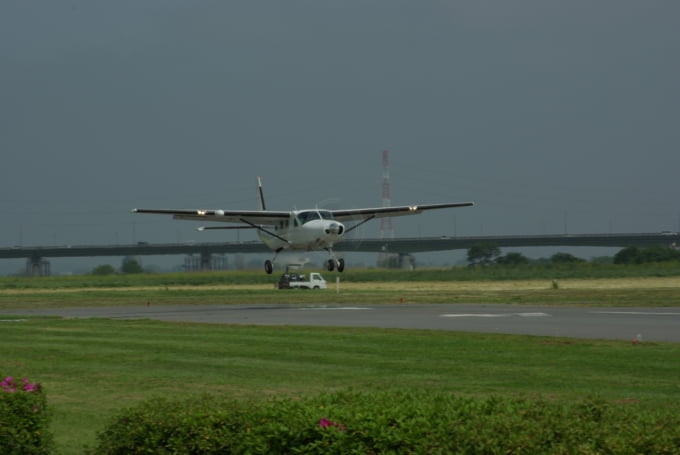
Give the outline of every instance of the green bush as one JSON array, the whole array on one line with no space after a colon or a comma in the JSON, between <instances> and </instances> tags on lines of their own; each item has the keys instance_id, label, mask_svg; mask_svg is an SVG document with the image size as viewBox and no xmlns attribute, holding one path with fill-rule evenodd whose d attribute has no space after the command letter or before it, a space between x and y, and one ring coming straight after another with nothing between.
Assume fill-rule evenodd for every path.
<instances>
[{"instance_id":1,"label":"green bush","mask_svg":"<svg viewBox=\"0 0 680 455\"><path fill-rule=\"evenodd\" d=\"M46 403L46 397L39 383L32 383L25 379L17 381L11 377L6 377L0 384L0 453L6 455L49 454L53 447L53 438L48 429L49 420Z\"/></svg>"},{"instance_id":2,"label":"green bush","mask_svg":"<svg viewBox=\"0 0 680 455\"><path fill-rule=\"evenodd\" d=\"M465 398L442 393L406 392L355 393L340 392L311 398L295 399L277 399L264 402L226 401L207 396L179 401L155 399L121 412L98 437L99 445L92 453L104 454L155 453L180 454L272 454L295 453L313 454L378 453L475 454L516 453L528 454L601 453L634 454L640 453L677 454L680 446L680 417L658 410L653 413L592 400L569 404L540 400L508 398Z\"/></svg>"}]
</instances>

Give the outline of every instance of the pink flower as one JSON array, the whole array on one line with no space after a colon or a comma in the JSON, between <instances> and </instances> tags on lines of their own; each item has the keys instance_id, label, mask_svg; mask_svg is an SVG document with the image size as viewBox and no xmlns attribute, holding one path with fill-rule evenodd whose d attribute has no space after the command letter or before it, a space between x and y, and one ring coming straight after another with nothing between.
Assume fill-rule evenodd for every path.
<instances>
[{"instance_id":1,"label":"pink flower","mask_svg":"<svg viewBox=\"0 0 680 455\"><path fill-rule=\"evenodd\" d=\"M323 419L320 419L319 424L320 427L324 428L332 426L332 422L329 420L325 418L321 418Z\"/></svg>"},{"instance_id":2,"label":"pink flower","mask_svg":"<svg viewBox=\"0 0 680 455\"><path fill-rule=\"evenodd\" d=\"M7 376L1 383L0 381L0 386L4 392L12 393L18 390L22 390L28 392L39 392L41 387L40 383L30 383L27 378L22 378L20 387L11 376Z\"/></svg>"},{"instance_id":3,"label":"pink flower","mask_svg":"<svg viewBox=\"0 0 680 455\"><path fill-rule=\"evenodd\" d=\"M0 387L6 392L14 392L16 389L16 384L14 380L11 376L7 376L0 384Z\"/></svg>"},{"instance_id":4,"label":"pink flower","mask_svg":"<svg viewBox=\"0 0 680 455\"><path fill-rule=\"evenodd\" d=\"M333 427L337 428L341 431L345 431L345 425L337 423L325 418L321 418L319 422L319 426L322 428L326 428Z\"/></svg>"},{"instance_id":5,"label":"pink flower","mask_svg":"<svg viewBox=\"0 0 680 455\"><path fill-rule=\"evenodd\" d=\"M27 383L23 385L23 390L27 392L36 392L40 390L40 383Z\"/></svg>"}]
</instances>

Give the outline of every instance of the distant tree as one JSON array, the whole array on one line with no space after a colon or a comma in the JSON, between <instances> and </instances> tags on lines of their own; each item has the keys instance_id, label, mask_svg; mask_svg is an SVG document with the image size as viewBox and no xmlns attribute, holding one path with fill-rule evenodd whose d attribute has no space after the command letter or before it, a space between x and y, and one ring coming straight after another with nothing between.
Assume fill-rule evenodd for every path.
<instances>
[{"instance_id":1,"label":"distant tree","mask_svg":"<svg viewBox=\"0 0 680 455\"><path fill-rule=\"evenodd\" d=\"M577 263L587 262L585 260L572 255L568 253L557 253L552 255L550 259L553 264Z\"/></svg>"},{"instance_id":2,"label":"distant tree","mask_svg":"<svg viewBox=\"0 0 680 455\"><path fill-rule=\"evenodd\" d=\"M116 273L116 272L113 266L107 264L105 265L100 265L96 267L92 270L92 274L95 275L111 275Z\"/></svg>"},{"instance_id":3,"label":"distant tree","mask_svg":"<svg viewBox=\"0 0 680 455\"><path fill-rule=\"evenodd\" d=\"M512 252L507 254L503 256L498 257L496 261L498 264L507 265L526 265L530 263L530 261L527 257L520 253L516 252Z\"/></svg>"},{"instance_id":4,"label":"distant tree","mask_svg":"<svg viewBox=\"0 0 680 455\"><path fill-rule=\"evenodd\" d=\"M590 260L591 263L596 264L611 264L614 262L614 258L610 256L598 256L596 257L592 257Z\"/></svg>"},{"instance_id":5,"label":"distant tree","mask_svg":"<svg viewBox=\"0 0 680 455\"><path fill-rule=\"evenodd\" d=\"M642 262L642 259L640 251L637 247L631 246L624 248L614 255L614 264L637 264Z\"/></svg>"},{"instance_id":6,"label":"distant tree","mask_svg":"<svg viewBox=\"0 0 680 455\"><path fill-rule=\"evenodd\" d=\"M500 255L500 249L497 245L490 243L479 243L471 246L468 250L467 255L468 262L470 266L480 265L484 265L482 266L493 264Z\"/></svg>"},{"instance_id":7,"label":"distant tree","mask_svg":"<svg viewBox=\"0 0 680 455\"><path fill-rule=\"evenodd\" d=\"M125 258L122 265L121 269L122 273L127 274L134 274L143 273L144 271L140 263L136 259L132 258Z\"/></svg>"},{"instance_id":8,"label":"distant tree","mask_svg":"<svg viewBox=\"0 0 680 455\"><path fill-rule=\"evenodd\" d=\"M680 252L674 249L666 247L660 246L653 247L647 248L641 251L642 262L648 263L651 262L663 262L676 260L680 260Z\"/></svg>"}]
</instances>

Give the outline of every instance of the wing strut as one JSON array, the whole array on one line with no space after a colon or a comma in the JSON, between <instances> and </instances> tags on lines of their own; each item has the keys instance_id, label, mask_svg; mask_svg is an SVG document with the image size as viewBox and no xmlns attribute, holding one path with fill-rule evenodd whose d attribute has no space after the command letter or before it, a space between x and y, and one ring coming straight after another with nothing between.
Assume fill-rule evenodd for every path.
<instances>
[{"instance_id":1,"label":"wing strut","mask_svg":"<svg viewBox=\"0 0 680 455\"><path fill-rule=\"evenodd\" d=\"M198 231L213 230L224 230L251 229L256 227L250 226L206 226L204 227L198 227L197 229Z\"/></svg>"},{"instance_id":2,"label":"wing strut","mask_svg":"<svg viewBox=\"0 0 680 455\"><path fill-rule=\"evenodd\" d=\"M345 232L346 233L350 232L355 229L367 222L370 221L375 218L375 215L372 215L359 223L350 227L351 228L346 229Z\"/></svg>"},{"instance_id":3,"label":"wing strut","mask_svg":"<svg viewBox=\"0 0 680 455\"><path fill-rule=\"evenodd\" d=\"M240 221L254 228L259 230L280 240L281 240L287 244L291 242L289 240L274 233L269 230L266 229L261 226L254 224L242 218L241 217Z\"/></svg>"}]
</instances>

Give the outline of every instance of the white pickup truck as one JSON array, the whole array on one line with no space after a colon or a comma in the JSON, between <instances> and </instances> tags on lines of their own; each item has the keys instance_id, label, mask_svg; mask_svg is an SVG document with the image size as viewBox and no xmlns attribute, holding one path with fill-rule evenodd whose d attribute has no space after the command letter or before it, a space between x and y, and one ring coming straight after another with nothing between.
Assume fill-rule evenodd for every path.
<instances>
[{"instance_id":1,"label":"white pickup truck","mask_svg":"<svg viewBox=\"0 0 680 455\"><path fill-rule=\"evenodd\" d=\"M284 273L277 284L277 289L291 289L295 288L312 289L327 289L327 281L318 273L313 272L309 274L309 278L307 279L304 273Z\"/></svg>"}]
</instances>

